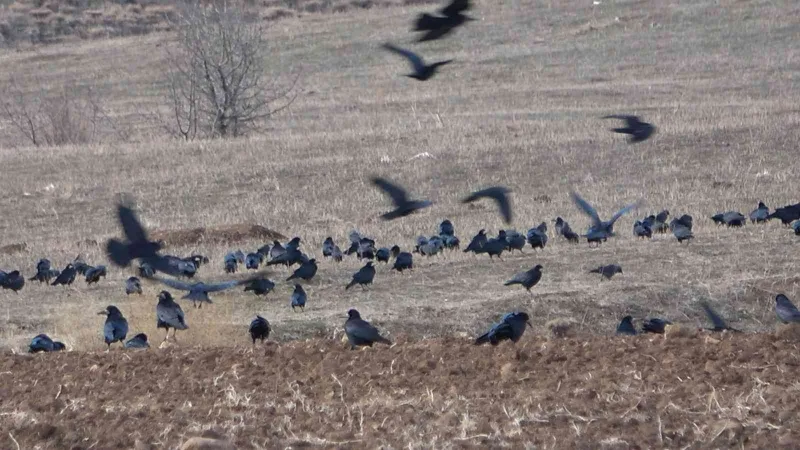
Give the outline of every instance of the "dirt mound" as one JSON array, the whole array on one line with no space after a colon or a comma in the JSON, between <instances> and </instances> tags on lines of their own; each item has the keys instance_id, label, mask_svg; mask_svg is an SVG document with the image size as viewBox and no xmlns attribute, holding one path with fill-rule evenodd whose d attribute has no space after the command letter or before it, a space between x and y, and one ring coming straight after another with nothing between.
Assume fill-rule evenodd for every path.
<instances>
[{"instance_id":1,"label":"dirt mound","mask_svg":"<svg viewBox=\"0 0 800 450\"><path fill-rule=\"evenodd\" d=\"M553 339L526 336L516 345L474 347L467 339L436 339L351 351L339 342L318 340L245 348L175 348L134 352L4 355L0 360L0 447L15 448L10 435L24 448L126 448L152 446L171 449L210 428L225 434L238 449L319 446L330 448L441 447L681 448L685 447L790 448L800 439L800 402L794 393L800 358L794 341L785 341L776 335L698 335L691 337L654 336Z\"/></svg>"},{"instance_id":2,"label":"dirt mound","mask_svg":"<svg viewBox=\"0 0 800 450\"><path fill-rule=\"evenodd\" d=\"M265 241L280 240L288 239L282 234L259 225L247 224L235 224L209 228L202 227L190 229L153 231L152 235L152 239L164 241L165 245L170 246L190 246L205 243L225 244L238 242L248 240L261 240Z\"/></svg>"}]
</instances>

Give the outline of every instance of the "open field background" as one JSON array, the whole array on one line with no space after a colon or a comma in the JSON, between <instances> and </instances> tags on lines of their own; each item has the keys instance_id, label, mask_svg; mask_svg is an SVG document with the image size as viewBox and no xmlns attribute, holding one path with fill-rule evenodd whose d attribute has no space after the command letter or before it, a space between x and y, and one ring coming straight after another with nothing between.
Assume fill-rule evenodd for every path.
<instances>
[{"instance_id":1,"label":"open field background","mask_svg":"<svg viewBox=\"0 0 800 450\"><path fill-rule=\"evenodd\" d=\"M799 239L777 223L732 230L718 228L706 217L731 208L747 213L762 199L772 208L799 201L800 169L798 165L800 56L797 47L799 5L793 2L688 1L544 2L540 1L476 2L476 21L444 41L412 45L429 60L455 58L442 74L423 84L405 78L406 62L378 48L384 40L408 46L414 37L407 31L414 15L432 6L403 6L285 18L272 23L267 33L274 50L273 64L264 69L283 82L298 76L296 101L272 120L266 133L235 141L182 142L165 139L147 116L160 106L168 33L58 44L0 54L0 80L16 79L27 90L54 94L67 83L92 82L103 88L109 111L136 131L130 141L76 147L26 148L8 124L1 124L0 245L26 243L24 251L0 254L0 268L32 275L37 259L48 256L60 269L80 252L89 263L105 263L102 242L120 232L112 213L116 193L133 192L146 226L158 231L257 223L288 236L302 236L304 251L321 258L321 242L330 234L342 247L353 228L377 239L379 245L410 247L418 234L432 235L441 219L451 218L463 243L483 227L493 234L504 227L492 204L463 207L458 200L472 189L500 183L514 189L515 226L520 232L561 215L580 231L589 223L568 198L573 187L608 217L622 205L643 197L645 205L617 223L618 237L596 249L552 239L545 251L505 257L501 263L456 252L429 259L416 257L414 273L399 276L380 266L372 289L343 291L359 263L351 258L340 264L323 261L317 276L307 287L310 302L304 314L289 309L290 284L282 282L266 300L233 291L215 297L215 305L198 311L184 304L190 329L178 336L183 346L224 347L248 345L247 324L257 312L270 319L277 341L339 336L347 309L354 307L393 338L473 336L512 308L531 312L535 334L544 334L547 321L570 317L581 336L611 334L621 315L660 316L695 327L706 323L697 301L708 300L736 327L750 332L774 330L773 298L776 291L798 298L795 250ZM126 299L122 283L133 272L112 268L107 279L88 289L82 280L66 289L28 284L19 295L0 291L0 346L20 351L34 334L45 332L76 350L101 350L102 317L94 313L113 303L127 316L133 332L143 331L158 343L154 314L158 286L147 285L145 296ZM663 209L695 216L695 241L680 247L671 236L639 242L629 234L634 219ZM387 200L366 181L370 174L387 175L437 204L419 214L386 224L376 217L388 208ZM196 251L212 258L198 273L198 279L222 279L222 256L231 249L255 250L263 241L250 240L169 247L168 252L184 256ZM634 147L606 129L617 123L598 118L609 113L637 113L660 128L654 138ZM533 296L501 282L537 263L546 271ZM50 362L22 359L20 370L94 365L63 354ZM603 284L587 270L614 261L626 272ZM775 444L781 433L767 426L769 443ZM280 268L272 279L284 279L290 272ZM644 340L631 345L657 351ZM176 434L167 431L165 442L174 443ZM690 369L681 361L674 373ZM197 429L212 423L200 418Z\"/></svg>"}]
</instances>

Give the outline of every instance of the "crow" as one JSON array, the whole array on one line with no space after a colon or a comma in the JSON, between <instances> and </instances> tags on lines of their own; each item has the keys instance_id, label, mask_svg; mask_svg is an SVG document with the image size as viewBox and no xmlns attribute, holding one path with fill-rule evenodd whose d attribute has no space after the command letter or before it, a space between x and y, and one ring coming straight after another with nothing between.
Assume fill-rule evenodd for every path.
<instances>
[{"instance_id":1,"label":"crow","mask_svg":"<svg viewBox=\"0 0 800 450\"><path fill-rule=\"evenodd\" d=\"M707 330L714 332L730 331L735 332L740 332L742 331L729 327L722 317L705 301L701 301L700 304L706 314L708 318L713 324L713 328L707 328Z\"/></svg>"},{"instance_id":2,"label":"crow","mask_svg":"<svg viewBox=\"0 0 800 450\"><path fill-rule=\"evenodd\" d=\"M131 294L136 293L140 295L142 294L142 290L141 283L140 279L136 277L130 277L126 280L126 284L125 291L127 296Z\"/></svg>"},{"instance_id":3,"label":"crow","mask_svg":"<svg viewBox=\"0 0 800 450\"><path fill-rule=\"evenodd\" d=\"M292 275L287 278L286 281L290 281L298 278L302 279L306 281L310 281L314 277L317 272L318 267L315 259L311 259L308 261L303 263L294 271Z\"/></svg>"},{"instance_id":4,"label":"crow","mask_svg":"<svg viewBox=\"0 0 800 450\"><path fill-rule=\"evenodd\" d=\"M749 214L749 218L752 223L762 223L768 220L769 213L769 209L763 202L759 200L758 207Z\"/></svg>"},{"instance_id":5,"label":"crow","mask_svg":"<svg viewBox=\"0 0 800 450\"><path fill-rule=\"evenodd\" d=\"M44 334L39 334L33 338L30 344L28 349L29 353L50 352L56 351L60 351L65 349L65 345L58 341L53 341L48 335Z\"/></svg>"},{"instance_id":6,"label":"crow","mask_svg":"<svg viewBox=\"0 0 800 450\"><path fill-rule=\"evenodd\" d=\"M628 316L623 317L620 323L617 328L616 333L618 335L636 335L637 333L635 328L632 322L632 316L628 315Z\"/></svg>"},{"instance_id":7,"label":"crow","mask_svg":"<svg viewBox=\"0 0 800 450\"><path fill-rule=\"evenodd\" d=\"M264 254L257 252L253 252L255 253L250 253L246 255L246 261L245 265L247 269L254 270L258 270L259 266L264 260Z\"/></svg>"},{"instance_id":8,"label":"crow","mask_svg":"<svg viewBox=\"0 0 800 450\"><path fill-rule=\"evenodd\" d=\"M400 252L398 247L398 253L396 254L394 263L392 269L402 273L404 270L413 269L413 257L411 253L407 252Z\"/></svg>"},{"instance_id":9,"label":"crow","mask_svg":"<svg viewBox=\"0 0 800 450\"><path fill-rule=\"evenodd\" d=\"M601 274L602 277L609 280L617 273L623 274L622 267L618 265L614 264L604 265L590 271L590 273L596 273Z\"/></svg>"},{"instance_id":10,"label":"crow","mask_svg":"<svg viewBox=\"0 0 800 450\"><path fill-rule=\"evenodd\" d=\"M512 220L512 211L509 196L511 190L502 186L494 186L476 191L472 193L467 197L462 200L462 203L470 203L481 198L488 198L493 199L496 203L504 220L508 225Z\"/></svg>"},{"instance_id":11,"label":"crow","mask_svg":"<svg viewBox=\"0 0 800 450\"><path fill-rule=\"evenodd\" d=\"M380 247L375 253L375 257L376 261L381 262L388 263L391 256L391 250L385 247Z\"/></svg>"},{"instance_id":12,"label":"crow","mask_svg":"<svg viewBox=\"0 0 800 450\"><path fill-rule=\"evenodd\" d=\"M371 347L375 343L384 343L388 345L392 345L391 341L383 337L375 327L368 322L362 319L359 312L353 308L348 311L348 318L344 325L344 329L352 351L358 346L364 346Z\"/></svg>"},{"instance_id":13,"label":"crow","mask_svg":"<svg viewBox=\"0 0 800 450\"><path fill-rule=\"evenodd\" d=\"M15 292L17 292L23 288L25 283L25 279L18 270L14 270L14 271L7 273L0 271L0 286L4 289L9 289Z\"/></svg>"},{"instance_id":14,"label":"crow","mask_svg":"<svg viewBox=\"0 0 800 450\"><path fill-rule=\"evenodd\" d=\"M656 128L651 123L642 122L637 116L629 115L608 115L603 117L603 119L620 119L626 121L626 127L613 129L611 130L617 133L628 134L631 136L628 142L632 144L647 140L655 132Z\"/></svg>"},{"instance_id":15,"label":"crow","mask_svg":"<svg viewBox=\"0 0 800 450\"><path fill-rule=\"evenodd\" d=\"M213 303L208 294L212 292L218 292L249 283L259 277L254 277L241 280L234 280L212 284L208 284L200 282L189 283L174 279L155 276L149 279L158 281L168 286L180 290L189 292L181 298L191 300L195 308L201 308L203 303Z\"/></svg>"},{"instance_id":16,"label":"crow","mask_svg":"<svg viewBox=\"0 0 800 450\"><path fill-rule=\"evenodd\" d=\"M521 338L527 325L531 327L528 314L524 312L514 312L504 315L500 322L493 324L489 331L477 338L473 344L480 345L488 342L494 347L504 340L510 340L515 343Z\"/></svg>"},{"instance_id":17,"label":"crow","mask_svg":"<svg viewBox=\"0 0 800 450\"><path fill-rule=\"evenodd\" d=\"M667 325L671 325L673 323L667 320L656 318L651 318L642 323L642 332L647 332L659 334L663 334L665 331Z\"/></svg>"},{"instance_id":18,"label":"crow","mask_svg":"<svg viewBox=\"0 0 800 450\"><path fill-rule=\"evenodd\" d=\"M469 0L454 0L446 7L439 12L444 16L434 16L426 13L420 14L414 24L413 31L428 31L416 42L422 42L440 39L450 33L456 28L469 21L475 20L474 18L461 14L470 8Z\"/></svg>"},{"instance_id":19,"label":"crow","mask_svg":"<svg viewBox=\"0 0 800 450\"><path fill-rule=\"evenodd\" d=\"M533 249L539 248L544 249L546 245L548 240L547 231L547 226L545 222L542 222L538 227L532 228L528 230L526 237L527 237L527 241Z\"/></svg>"},{"instance_id":20,"label":"crow","mask_svg":"<svg viewBox=\"0 0 800 450\"><path fill-rule=\"evenodd\" d=\"M740 227L744 225L746 220L745 216L739 212L733 211L727 211L729 212L720 213L713 216L710 218L718 225L725 225L729 227Z\"/></svg>"},{"instance_id":21,"label":"crow","mask_svg":"<svg viewBox=\"0 0 800 450\"><path fill-rule=\"evenodd\" d=\"M106 277L107 273L106 266L100 265L96 267L90 267L86 270L85 275L85 279L86 283L90 285L90 284L99 282L101 277Z\"/></svg>"},{"instance_id":22,"label":"crow","mask_svg":"<svg viewBox=\"0 0 800 450\"><path fill-rule=\"evenodd\" d=\"M449 236L455 236L454 227L452 223L449 219L444 219L440 224L438 228L440 237Z\"/></svg>"},{"instance_id":23,"label":"crow","mask_svg":"<svg viewBox=\"0 0 800 450\"><path fill-rule=\"evenodd\" d=\"M41 283L45 282L49 284L53 274L51 267L51 262L47 259L40 259L37 263L36 268L37 272L34 276L29 279L29 281L38 281Z\"/></svg>"},{"instance_id":24,"label":"crow","mask_svg":"<svg viewBox=\"0 0 800 450\"><path fill-rule=\"evenodd\" d=\"M592 219L592 224L587 232L587 237L590 237L592 240L603 239L614 235L613 228L614 224L622 215L639 206L641 200L622 208L613 215L609 221L602 221L599 216L595 208L582 198L578 193L573 191L571 194L573 200L580 209Z\"/></svg>"},{"instance_id":25,"label":"crow","mask_svg":"<svg viewBox=\"0 0 800 450\"><path fill-rule=\"evenodd\" d=\"M224 258L224 269L226 273L236 273L238 269L238 261L235 253L232 252L227 254Z\"/></svg>"},{"instance_id":26,"label":"crow","mask_svg":"<svg viewBox=\"0 0 800 450\"><path fill-rule=\"evenodd\" d=\"M169 328L173 329L173 338L177 343L176 334L177 330L185 330L189 328L185 320L185 316L183 311L179 304L175 302L171 294L167 291L161 291L158 296L158 302L156 308L157 328L164 328L166 332L164 341L168 340L169 332Z\"/></svg>"},{"instance_id":27,"label":"crow","mask_svg":"<svg viewBox=\"0 0 800 450\"><path fill-rule=\"evenodd\" d=\"M504 283L505 286L519 284L526 288L526 290L530 293L530 289L537 284L540 280L542 276L543 265L537 265L529 270L525 272L520 273L516 275L511 279Z\"/></svg>"},{"instance_id":28,"label":"crow","mask_svg":"<svg viewBox=\"0 0 800 450\"><path fill-rule=\"evenodd\" d=\"M334 252L334 247L335 249L336 245L333 240L331 236L327 237L323 243L322 251L323 255L323 257L327 258L328 257L332 257Z\"/></svg>"},{"instance_id":29,"label":"crow","mask_svg":"<svg viewBox=\"0 0 800 450\"><path fill-rule=\"evenodd\" d=\"M61 272L56 278L51 285L55 286L58 285L63 285L67 286L72 284L76 278L77 272L73 264L69 263Z\"/></svg>"},{"instance_id":30,"label":"crow","mask_svg":"<svg viewBox=\"0 0 800 450\"><path fill-rule=\"evenodd\" d=\"M293 311L295 311L295 308L298 307L303 311L307 300L307 295L303 288L301 284L295 284L295 288L291 296L291 306Z\"/></svg>"},{"instance_id":31,"label":"crow","mask_svg":"<svg viewBox=\"0 0 800 450\"><path fill-rule=\"evenodd\" d=\"M633 232L634 236L642 238L652 238L652 231L651 227L646 224L642 222L637 220L634 225Z\"/></svg>"},{"instance_id":32,"label":"crow","mask_svg":"<svg viewBox=\"0 0 800 450\"><path fill-rule=\"evenodd\" d=\"M250 291L254 292L254 294L258 296L262 295L266 295L274 289L275 283L270 280L266 278L257 278L252 280L245 286L244 290L245 292Z\"/></svg>"},{"instance_id":33,"label":"crow","mask_svg":"<svg viewBox=\"0 0 800 450\"><path fill-rule=\"evenodd\" d=\"M372 284L375 274L375 268L373 267L373 263L370 261L360 269L354 274L351 281L345 288L346 290L357 284L359 284L363 289L367 285Z\"/></svg>"},{"instance_id":34,"label":"crow","mask_svg":"<svg viewBox=\"0 0 800 450\"><path fill-rule=\"evenodd\" d=\"M138 349L149 348L150 346L148 342L148 336L144 333L140 333L135 335L135 336L124 343L124 348L134 349Z\"/></svg>"},{"instance_id":35,"label":"crow","mask_svg":"<svg viewBox=\"0 0 800 450\"><path fill-rule=\"evenodd\" d=\"M261 340L262 344L268 338L271 331L270 325L268 321L259 315L257 315L255 319L253 319L249 327L249 333L251 337L254 347L256 340Z\"/></svg>"},{"instance_id":36,"label":"crow","mask_svg":"<svg viewBox=\"0 0 800 450\"><path fill-rule=\"evenodd\" d=\"M473 237L470 243L462 252L472 252L477 254L481 251L483 247L486 243L488 239L485 232L485 229L481 229L476 236Z\"/></svg>"},{"instance_id":37,"label":"crow","mask_svg":"<svg viewBox=\"0 0 800 450\"><path fill-rule=\"evenodd\" d=\"M405 76L421 81L425 81L433 77L439 67L448 64L454 60L449 60L439 61L426 66L423 59L418 55L408 50L397 47L389 43L383 44L383 48L398 54L408 59L413 68L414 72Z\"/></svg>"},{"instance_id":38,"label":"crow","mask_svg":"<svg viewBox=\"0 0 800 450\"><path fill-rule=\"evenodd\" d=\"M518 250L523 253L523 249L526 243L526 238L519 233L515 230L507 230L506 233L506 249L511 252L514 250Z\"/></svg>"},{"instance_id":39,"label":"crow","mask_svg":"<svg viewBox=\"0 0 800 450\"><path fill-rule=\"evenodd\" d=\"M776 303L775 310L779 320L784 323L800 322L800 310L783 294L778 294L776 297Z\"/></svg>"},{"instance_id":40,"label":"crow","mask_svg":"<svg viewBox=\"0 0 800 450\"><path fill-rule=\"evenodd\" d=\"M110 350L110 345L115 342L124 342L128 331L128 323L117 306L109 305L105 310L98 312L98 315L106 315L107 317L104 324L104 340Z\"/></svg>"},{"instance_id":41,"label":"crow","mask_svg":"<svg viewBox=\"0 0 800 450\"><path fill-rule=\"evenodd\" d=\"M377 177L372 177L371 182L390 197L396 209L382 215L381 218L385 220L391 220L407 216L418 210L431 206L432 202L426 200L418 201L409 199L408 194L402 187L398 186L383 178Z\"/></svg>"}]
</instances>

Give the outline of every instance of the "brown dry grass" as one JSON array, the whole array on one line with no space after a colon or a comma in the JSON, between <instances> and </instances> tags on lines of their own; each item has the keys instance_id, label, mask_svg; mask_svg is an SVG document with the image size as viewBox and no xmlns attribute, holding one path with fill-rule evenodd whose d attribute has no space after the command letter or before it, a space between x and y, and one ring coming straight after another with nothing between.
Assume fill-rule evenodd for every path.
<instances>
[{"instance_id":1,"label":"brown dry grass","mask_svg":"<svg viewBox=\"0 0 800 450\"><path fill-rule=\"evenodd\" d=\"M255 223L289 236L301 235L306 251L319 258L321 243L330 234L342 245L353 227L376 238L380 244L410 247L418 234L432 235L438 222L449 217L464 242L481 227L495 232L503 225L491 205L461 206L459 198L476 187L502 183L514 189L515 226L520 231L560 215L582 231L589 223L568 199L569 188L576 188L607 217L620 205L642 197L647 203L632 215L641 216L663 209L696 216L696 238L688 247L663 236L644 243L629 236L632 216L618 222L619 237L596 249L552 239L545 251L511 256L498 263L458 252L416 261L414 274L396 275L381 265L371 290L342 289L360 263L350 259L339 265L325 261L310 286L307 312L294 314L289 307L290 284L282 282L266 301L234 291L217 295L213 307L186 311L190 329L178 335L183 345L226 346L247 344L246 326L257 312L270 319L277 340L339 337L345 311L353 306L392 337L474 335L503 313L518 308L531 312L535 332L545 335L548 321L571 317L570 333L610 334L621 315L661 316L694 328L705 322L697 301L710 300L736 327L751 331L774 330L773 293L800 297L794 252L798 239L777 223L734 230L718 228L706 217L732 207L747 213L761 199L772 207L798 201L800 174L796 163L799 132L796 24L800 6L790 3L720 1L610 2L537 2L518 0L494 6L478 1L476 15L482 18L445 41L413 46L429 58L456 58L442 75L424 84L405 79L406 63L379 50L381 40L409 44L408 24L415 13L430 7L403 7L283 20L268 31L275 55L271 74L300 74L300 94L289 110L274 118L267 133L244 140L184 143L157 138L158 131L142 128L143 143L33 149L14 147L9 127L2 125L0 245L26 243L23 252L0 254L0 269L21 269L29 277L38 258L47 256L61 267L81 252L89 262L103 263L101 242L120 233L111 211L116 193L129 191L137 197L144 223L152 229L173 230ZM65 45L0 55L0 79L36 74L40 83L27 88L50 90L67 80L98 79L110 90L115 116L133 121L143 105L156 106L160 90L153 83L164 66L163 34ZM131 272L111 268L108 279L88 289L81 280L68 289L29 285L18 295L0 291L0 345L20 350L38 332L47 332L77 350L101 349L102 318L93 313L112 302L122 309L132 326L158 340L154 317L156 286L147 286L144 297L125 298L122 285ZM388 175L437 204L420 214L386 224L376 217L387 208L386 198L367 184L369 174ZM597 117L620 112L639 113L660 127L654 139L633 147L606 130L614 124ZM213 260L197 277L222 279L222 256L233 248L253 250L264 241L254 239L228 244L205 244L171 247L170 252L186 255L197 250ZM546 271L533 296L501 285L508 276L539 263ZM625 273L603 284L587 270L610 261L623 265ZM462 427L464 439L476 432L461 400L453 423ZM584 422L552 408L542 413L548 420ZM413 158L426 151L433 158Z\"/></svg>"}]
</instances>

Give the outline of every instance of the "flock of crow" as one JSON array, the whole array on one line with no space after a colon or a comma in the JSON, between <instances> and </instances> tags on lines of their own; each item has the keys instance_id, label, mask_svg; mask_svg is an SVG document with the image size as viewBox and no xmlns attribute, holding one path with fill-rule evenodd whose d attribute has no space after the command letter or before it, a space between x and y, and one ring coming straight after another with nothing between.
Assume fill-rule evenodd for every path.
<instances>
[{"instance_id":1,"label":"flock of crow","mask_svg":"<svg viewBox=\"0 0 800 450\"><path fill-rule=\"evenodd\" d=\"M142 279L187 293L180 298L191 301L196 309L213 302L209 294L240 286L256 295L266 295L276 287L265 270L243 279L212 283L193 281L195 274L209 259L199 254L184 258L161 254L163 243L149 240L147 233L136 216L130 199L123 199L117 206L117 215L125 236L125 240L111 239L106 244L107 255L114 265L124 268L138 260L137 275L125 281L125 294L142 294ZM330 236L323 242L322 255L334 261L341 261L348 254L368 262L352 276L345 290L357 285L364 288L373 283L376 273L374 262L393 263L392 269L402 272L413 268L414 253L424 256L432 256L446 250L461 249L461 244L450 221L444 219L434 237L419 236L413 251L402 251L399 246L377 247L375 240L354 231L349 236L350 246L343 252ZM318 262L301 251L301 239L297 236L285 244L275 241L247 254L238 249L224 256L223 266L226 273L236 273L241 265L250 270L277 265L298 266L286 281L295 283L290 303L293 310L304 311L308 298L301 282L313 280L318 270ZM534 249L543 249L548 243L548 225L544 222L523 234L514 230L500 230L496 237L489 237L482 228L462 251L500 258L504 252L521 251L528 244ZM619 218L641 205L640 201L624 206L607 220L602 220L596 209L576 192L571 192L572 201L592 220L588 230L579 236L562 217L555 218L555 236L576 244L582 236L590 244L600 245L615 235L614 226ZM440 39L473 19L464 14L470 7L469 0L454 0L437 15L421 14L414 23L414 31L424 32L419 42ZM778 219L800 236L800 203L771 211L762 201L757 206L748 216L736 211L725 211L710 218L719 225L736 227ZM105 265L91 266L79 257L60 271L52 268L50 260L42 259L36 264L36 274L27 280L56 285L71 285L79 274L89 284L96 283L108 273ZM672 233L679 243L693 240L693 218L686 214L670 219L670 211L663 211L635 221L632 232L635 236L645 239L659 233ZM110 350L110 345L119 341L126 348L149 348L147 335L140 333L127 340L129 325L120 308L110 305L98 313L106 316L103 328L104 340ZM412 198L405 189L385 178L373 177L370 182L392 199L393 209L380 216L385 220L399 219L434 204L430 201ZM175 341L177 331L189 329L184 311L169 291L163 289L158 295L155 311L157 327L165 330L164 342L168 340L170 328ZM504 340L518 341L531 321L527 313L516 311L504 315L500 321L475 340L476 345L487 343L495 345ZM350 309L343 327L351 348L390 342L355 309ZM508 187L494 186L471 193L463 199L463 204L490 198L507 224L513 221ZM417 54L386 42L383 47L408 59L414 71L408 76L424 82L434 76L438 69L453 60L446 60L428 64ZM615 115L602 117L624 120L626 126L611 131L629 135L629 144L644 142L655 133L656 127L632 115ZM504 285L521 285L529 292L542 278L543 265L537 265L531 269L513 276ZM800 312L784 294L775 298L775 312L781 322L800 322ZM50 352L66 349L64 344L40 333L29 344L29 352ZM264 317L257 316L248 327L253 344L268 339L272 327ZM17 292L24 287L26 279L17 269L7 273L0 270L0 287ZM706 303L700 303L712 324L711 331L735 331ZM643 320L640 332L664 333L671 322L657 317ZM608 280L624 270L617 264L607 264L590 271ZM632 316L625 316L615 332L625 335L638 334Z\"/></svg>"}]
</instances>

